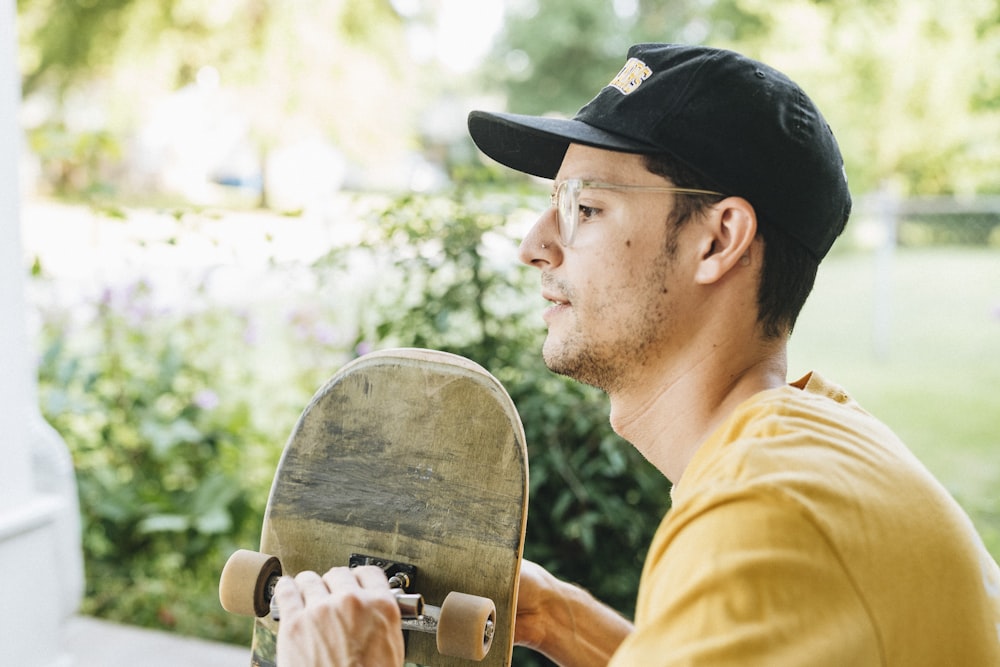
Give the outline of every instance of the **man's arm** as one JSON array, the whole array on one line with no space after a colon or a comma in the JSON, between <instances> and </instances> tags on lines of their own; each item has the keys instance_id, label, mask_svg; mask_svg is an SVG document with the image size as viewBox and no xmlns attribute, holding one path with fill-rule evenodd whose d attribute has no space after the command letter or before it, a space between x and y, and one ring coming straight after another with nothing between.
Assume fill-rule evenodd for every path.
<instances>
[{"instance_id":1,"label":"man's arm","mask_svg":"<svg viewBox=\"0 0 1000 667\"><path fill-rule=\"evenodd\" d=\"M633 625L614 610L598 601L582 589L557 579L540 566L530 561L522 561L515 630L515 643L539 652L560 665L571 667L606 665L617 648L633 629Z\"/></svg>"}]
</instances>

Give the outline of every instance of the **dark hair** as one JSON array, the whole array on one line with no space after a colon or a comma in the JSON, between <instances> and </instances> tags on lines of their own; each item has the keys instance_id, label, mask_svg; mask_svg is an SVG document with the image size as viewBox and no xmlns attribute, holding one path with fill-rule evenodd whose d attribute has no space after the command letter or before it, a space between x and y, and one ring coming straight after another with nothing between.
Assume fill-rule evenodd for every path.
<instances>
[{"instance_id":1,"label":"dark hair","mask_svg":"<svg viewBox=\"0 0 1000 667\"><path fill-rule=\"evenodd\" d=\"M789 335L814 284L819 262L805 247L780 228L758 218L757 234L763 239L764 254L757 297L758 319L767 338ZM668 179L676 186L725 192L723 188L704 175L668 154L644 155L645 167L651 172ZM715 195L694 195L675 198L675 206L668 221L678 229L699 212L725 198Z\"/></svg>"}]
</instances>

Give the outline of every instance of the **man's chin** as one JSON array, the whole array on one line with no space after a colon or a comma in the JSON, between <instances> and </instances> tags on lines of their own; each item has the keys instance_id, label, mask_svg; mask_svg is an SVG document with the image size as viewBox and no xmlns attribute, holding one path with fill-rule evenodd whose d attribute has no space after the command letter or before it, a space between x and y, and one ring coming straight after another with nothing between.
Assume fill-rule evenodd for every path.
<instances>
[{"instance_id":1,"label":"man's chin","mask_svg":"<svg viewBox=\"0 0 1000 667\"><path fill-rule=\"evenodd\" d=\"M599 372L600 365L596 363L596 359L582 351L572 351L547 337L542 350L542 355L544 363L552 372L569 378L584 384L590 385L602 390L607 390L606 374Z\"/></svg>"},{"instance_id":2,"label":"man's chin","mask_svg":"<svg viewBox=\"0 0 1000 667\"><path fill-rule=\"evenodd\" d=\"M542 357L545 364L552 372L573 378L573 364L571 364L564 349L551 339L551 335L546 339L542 349Z\"/></svg>"}]
</instances>

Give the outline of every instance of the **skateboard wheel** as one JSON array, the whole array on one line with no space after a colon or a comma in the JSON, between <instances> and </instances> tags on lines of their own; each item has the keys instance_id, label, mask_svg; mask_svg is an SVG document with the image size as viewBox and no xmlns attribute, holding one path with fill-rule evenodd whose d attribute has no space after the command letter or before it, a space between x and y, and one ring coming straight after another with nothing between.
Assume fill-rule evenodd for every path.
<instances>
[{"instance_id":1,"label":"skateboard wheel","mask_svg":"<svg viewBox=\"0 0 1000 667\"><path fill-rule=\"evenodd\" d=\"M443 655L479 661L485 657L489 650L492 642L496 614L494 602L488 598L451 591L445 599L441 609L436 638L438 651Z\"/></svg>"},{"instance_id":2,"label":"skateboard wheel","mask_svg":"<svg viewBox=\"0 0 1000 667\"><path fill-rule=\"evenodd\" d=\"M247 550L238 550L231 555L223 569L220 579L219 590L220 601L224 609L238 615L262 617L269 612L274 583L283 572L278 558L269 555Z\"/></svg>"}]
</instances>

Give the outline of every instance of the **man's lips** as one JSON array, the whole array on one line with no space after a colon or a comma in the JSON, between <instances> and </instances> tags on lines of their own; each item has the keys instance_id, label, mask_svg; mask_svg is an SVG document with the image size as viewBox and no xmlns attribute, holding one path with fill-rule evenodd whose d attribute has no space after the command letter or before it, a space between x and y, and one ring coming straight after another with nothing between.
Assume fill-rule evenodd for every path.
<instances>
[{"instance_id":1,"label":"man's lips","mask_svg":"<svg viewBox=\"0 0 1000 667\"><path fill-rule=\"evenodd\" d=\"M555 305L559 306L564 305L568 305L569 301L562 297L553 293L547 292L543 292L542 296L545 300L550 302Z\"/></svg>"},{"instance_id":2,"label":"man's lips","mask_svg":"<svg viewBox=\"0 0 1000 667\"><path fill-rule=\"evenodd\" d=\"M562 297L553 293L543 292L542 296L545 300L550 302L552 305L543 312L543 319L548 322L559 313L568 309L572 306L569 301Z\"/></svg>"},{"instance_id":3,"label":"man's lips","mask_svg":"<svg viewBox=\"0 0 1000 667\"><path fill-rule=\"evenodd\" d=\"M541 296L552 305L545 310L543 314L543 318L547 323L551 324L552 319L572 308L572 296L573 292L569 285L558 279L550 273L543 273L541 281Z\"/></svg>"}]
</instances>

